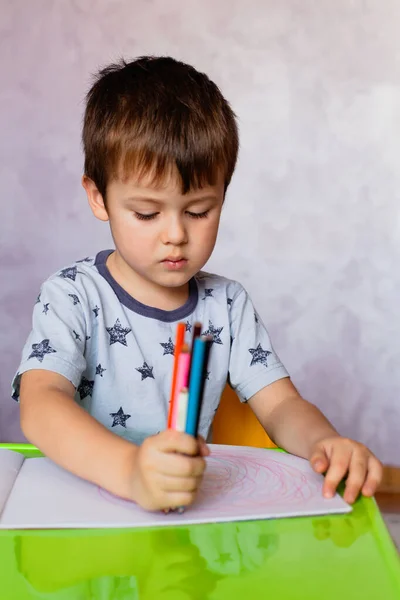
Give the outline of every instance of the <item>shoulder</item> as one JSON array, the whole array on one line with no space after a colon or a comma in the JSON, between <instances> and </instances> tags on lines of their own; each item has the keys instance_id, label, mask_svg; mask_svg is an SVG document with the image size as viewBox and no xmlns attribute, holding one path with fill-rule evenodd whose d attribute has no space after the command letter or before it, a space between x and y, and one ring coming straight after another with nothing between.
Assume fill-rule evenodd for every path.
<instances>
[{"instance_id":1,"label":"shoulder","mask_svg":"<svg viewBox=\"0 0 400 600\"><path fill-rule=\"evenodd\" d=\"M209 273L201 270L195 277L200 290L210 294L216 293L219 295L223 295L232 302L239 296L244 293L246 293L244 287L239 282L217 274Z\"/></svg>"},{"instance_id":2,"label":"shoulder","mask_svg":"<svg viewBox=\"0 0 400 600\"><path fill-rule=\"evenodd\" d=\"M69 297L76 304L84 299L89 299L93 291L99 287L102 278L96 266L97 257L85 257L62 267L51 275L43 282L38 299L40 301L42 294L61 295Z\"/></svg>"}]
</instances>

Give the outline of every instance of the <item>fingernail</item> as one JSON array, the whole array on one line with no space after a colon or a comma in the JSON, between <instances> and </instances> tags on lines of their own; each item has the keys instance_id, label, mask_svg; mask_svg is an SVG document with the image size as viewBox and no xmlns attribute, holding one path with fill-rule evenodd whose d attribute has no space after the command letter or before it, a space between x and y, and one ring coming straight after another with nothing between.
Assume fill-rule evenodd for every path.
<instances>
[{"instance_id":1,"label":"fingernail","mask_svg":"<svg viewBox=\"0 0 400 600\"><path fill-rule=\"evenodd\" d=\"M325 498L332 498L334 494L332 493L334 492L327 490L329 491L325 491L323 495L324 495Z\"/></svg>"}]
</instances>

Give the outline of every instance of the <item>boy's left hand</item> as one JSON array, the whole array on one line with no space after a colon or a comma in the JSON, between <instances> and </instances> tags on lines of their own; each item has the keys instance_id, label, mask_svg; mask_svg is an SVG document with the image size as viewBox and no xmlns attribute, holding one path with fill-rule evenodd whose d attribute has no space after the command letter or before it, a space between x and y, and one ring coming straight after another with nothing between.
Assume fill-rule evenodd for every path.
<instances>
[{"instance_id":1,"label":"boy's left hand","mask_svg":"<svg viewBox=\"0 0 400 600\"><path fill-rule=\"evenodd\" d=\"M314 470L319 473L325 473L325 481L323 491L325 497L330 498L335 494L338 485L347 474L344 500L349 503L353 503L360 492L365 496L373 496L382 478L382 466L380 462L368 448L361 444L352 440L338 436L322 439L312 447L310 462Z\"/></svg>"}]
</instances>

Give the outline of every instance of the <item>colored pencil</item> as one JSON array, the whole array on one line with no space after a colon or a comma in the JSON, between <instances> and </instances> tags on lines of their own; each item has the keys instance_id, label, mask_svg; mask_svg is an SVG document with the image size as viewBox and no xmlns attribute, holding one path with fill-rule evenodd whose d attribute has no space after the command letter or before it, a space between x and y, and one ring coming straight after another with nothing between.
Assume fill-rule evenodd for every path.
<instances>
[{"instance_id":1,"label":"colored pencil","mask_svg":"<svg viewBox=\"0 0 400 600\"><path fill-rule=\"evenodd\" d=\"M188 401L188 388L183 388L179 395L177 402L177 415L175 427L176 431L185 432L186 426L187 417Z\"/></svg>"},{"instance_id":2,"label":"colored pencil","mask_svg":"<svg viewBox=\"0 0 400 600\"><path fill-rule=\"evenodd\" d=\"M167 427L171 429L172 423L172 419L174 408L175 394L176 382L178 367L178 360L180 352L184 342L185 329L186 327L184 323L178 323L177 328L175 345L174 356L174 363L170 396L169 411L168 416Z\"/></svg>"},{"instance_id":3,"label":"colored pencil","mask_svg":"<svg viewBox=\"0 0 400 600\"><path fill-rule=\"evenodd\" d=\"M178 357L178 363L173 408L171 420L171 428L176 430L176 426L179 404L179 398L182 390L187 388L189 383L189 373L190 357L189 350L187 345L183 345L180 353Z\"/></svg>"},{"instance_id":4,"label":"colored pencil","mask_svg":"<svg viewBox=\"0 0 400 600\"><path fill-rule=\"evenodd\" d=\"M210 337L200 337L202 327L201 323L196 322L193 327L193 331L191 353L188 352L188 347L183 345L184 341L185 325L181 323L178 324L176 339L174 365L168 421L168 428L172 428L178 431L183 431L197 437L200 414L205 384L209 354L212 341ZM180 515L186 508L181 506L175 509ZM170 510L163 511L167 514Z\"/></svg>"},{"instance_id":5,"label":"colored pencil","mask_svg":"<svg viewBox=\"0 0 400 600\"><path fill-rule=\"evenodd\" d=\"M205 338L199 337L195 339L194 344L191 375L190 376L189 389L188 410L186 426L186 433L196 437L197 434L197 428L199 416L202 385L202 381L204 374L204 362L207 344Z\"/></svg>"},{"instance_id":6,"label":"colored pencil","mask_svg":"<svg viewBox=\"0 0 400 600\"><path fill-rule=\"evenodd\" d=\"M195 437L199 436L198 435L198 430L201 411L203 400L207 373L207 369L208 365L210 352L212 344L212 340L211 336L205 336L205 345L203 365L202 370L202 374L200 383L199 398L199 403L196 417L195 426Z\"/></svg>"},{"instance_id":7,"label":"colored pencil","mask_svg":"<svg viewBox=\"0 0 400 600\"><path fill-rule=\"evenodd\" d=\"M199 322L195 322L193 326L192 342L191 347L191 357L189 369L189 379L190 381L190 376L192 365L193 357L194 345L195 341L201 334L202 324Z\"/></svg>"}]
</instances>

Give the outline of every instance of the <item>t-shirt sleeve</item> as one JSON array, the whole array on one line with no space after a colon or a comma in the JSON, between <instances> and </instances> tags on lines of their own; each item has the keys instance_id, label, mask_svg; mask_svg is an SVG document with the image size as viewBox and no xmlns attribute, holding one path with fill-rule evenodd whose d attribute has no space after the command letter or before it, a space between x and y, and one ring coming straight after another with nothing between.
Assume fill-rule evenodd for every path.
<instances>
[{"instance_id":1,"label":"t-shirt sleeve","mask_svg":"<svg viewBox=\"0 0 400 600\"><path fill-rule=\"evenodd\" d=\"M273 349L269 335L261 319L255 310L252 302L246 291L241 287L232 301L230 310L231 349L229 369L229 384L238 394L242 401L246 401L263 388L278 380L290 376Z\"/></svg>"},{"instance_id":2,"label":"t-shirt sleeve","mask_svg":"<svg viewBox=\"0 0 400 600\"><path fill-rule=\"evenodd\" d=\"M33 310L32 328L22 352L21 362L12 383L12 397L18 401L19 397L20 377L24 372L35 369L42 369L55 372L65 377L76 387L78 386L86 366L84 354L86 342L86 322L83 307L83 300L76 289L66 281L54 278L45 282L42 287Z\"/></svg>"}]
</instances>

